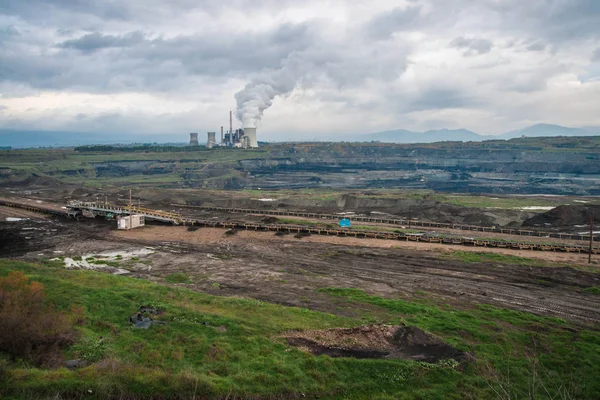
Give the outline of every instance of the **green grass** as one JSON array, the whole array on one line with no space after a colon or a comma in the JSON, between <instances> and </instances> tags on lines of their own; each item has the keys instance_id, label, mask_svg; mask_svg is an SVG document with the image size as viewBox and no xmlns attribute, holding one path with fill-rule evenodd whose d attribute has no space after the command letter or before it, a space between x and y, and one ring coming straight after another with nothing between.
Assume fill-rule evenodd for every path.
<instances>
[{"instance_id":1,"label":"green grass","mask_svg":"<svg viewBox=\"0 0 600 400\"><path fill-rule=\"evenodd\" d=\"M333 222L329 220L317 221L299 219L289 218L279 218L278 216L279 223L284 224L296 225L313 227L315 226L336 227L337 225Z\"/></svg>"},{"instance_id":2,"label":"green grass","mask_svg":"<svg viewBox=\"0 0 600 400\"><path fill-rule=\"evenodd\" d=\"M600 391L600 332L575 326L562 320L483 305L460 310L421 293L418 299L389 299L371 295L356 289L325 288L320 291L329 294L337 304L345 304L360 315L356 318L348 318L292 307L286 307L249 299L212 296L178 287L162 286L147 281L86 270L68 270L49 260L43 265L0 259L0 277L12 270L21 270L44 285L49 298L59 310L68 310L72 304L84 307L87 318L81 340L66 351L66 358L82 358L91 365L74 371L36 368L22 361L0 362L5 377L0 376L0 398L32 398L177 398L295 398L430 399L495 398L492 389L504 385L513 398L526 398L531 384L538 385L540 398L547 398L539 385L544 384L551 395L556 394L559 384L573 391L575 398L595 398ZM458 369L451 364L429 365L403 360L362 360L313 356L289 347L275 337L290 329L321 329L357 326L367 321L414 325L439 336L449 343L474 355L475 361ZM164 312L156 318L167 323L147 330L135 330L127 320L141 306L152 306ZM188 276L173 273L170 278L180 281Z\"/></svg>"},{"instance_id":3,"label":"green grass","mask_svg":"<svg viewBox=\"0 0 600 400\"><path fill-rule=\"evenodd\" d=\"M582 290L585 293L587 293L595 295L600 295L600 287L592 286L594 287L589 287Z\"/></svg>"},{"instance_id":4,"label":"green grass","mask_svg":"<svg viewBox=\"0 0 600 400\"><path fill-rule=\"evenodd\" d=\"M516 256L496 253L461 251L453 251L445 255L446 257L468 263L491 263L508 264L526 266L538 266L547 264L544 261Z\"/></svg>"},{"instance_id":5,"label":"green grass","mask_svg":"<svg viewBox=\"0 0 600 400\"><path fill-rule=\"evenodd\" d=\"M528 398L529 387L537 381L537 385L544 384L552 396L557 395L561 386L574 392L573 398L595 398L600 392L600 383L597 379L600 373L600 332L596 330L572 330L568 323L560 319L541 316L483 305L467 310L460 310L431 301L423 300L387 299L370 295L358 289L327 288L320 290L338 298L346 299L355 311L362 303L381 308L390 323L403 323L416 326L438 335L450 343L463 350L472 352L478 360L479 367L485 369L489 366L500 378L489 383L497 388L500 383L510 388L511 398ZM537 373L533 373L533 365L537 365Z\"/></svg>"},{"instance_id":6,"label":"green grass","mask_svg":"<svg viewBox=\"0 0 600 400\"><path fill-rule=\"evenodd\" d=\"M10 362L4 366L4 382L0 382L0 397L9 399L34 398L88 398L93 399L116 398L226 398L297 398L301 397L340 398L442 398L487 397L489 391L483 379L474 373L465 374L446 366L434 366L400 360L375 360L333 359L323 356L316 357L288 347L275 336L289 329L320 329L359 325L362 321L291 307L285 307L248 299L216 297L176 287L161 286L147 281L86 270L76 271L9 260L0 260L0 276L12 270L21 270L44 285L49 298L59 310L67 310L73 304L84 307L88 320L82 328L82 340L67 350L66 358L86 358L92 365L73 371L62 369L52 370L33 367L23 362ZM146 330L135 330L127 320L142 305L156 307L164 312L158 318L168 323ZM225 333L215 327L226 327Z\"/></svg>"},{"instance_id":7,"label":"green grass","mask_svg":"<svg viewBox=\"0 0 600 400\"><path fill-rule=\"evenodd\" d=\"M166 279L168 283L191 283L190 279L186 274L182 273L175 273L168 275Z\"/></svg>"}]
</instances>

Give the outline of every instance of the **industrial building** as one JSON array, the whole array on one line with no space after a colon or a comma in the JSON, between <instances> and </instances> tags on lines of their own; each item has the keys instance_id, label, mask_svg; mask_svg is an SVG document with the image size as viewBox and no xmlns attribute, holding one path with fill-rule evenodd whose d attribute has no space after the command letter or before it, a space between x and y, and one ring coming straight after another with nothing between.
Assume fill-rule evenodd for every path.
<instances>
[{"instance_id":1,"label":"industrial building","mask_svg":"<svg viewBox=\"0 0 600 400\"><path fill-rule=\"evenodd\" d=\"M229 121L229 129L225 132L223 126L221 126L220 134L220 141L217 141L216 132L207 132L207 140L206 144L207 148L211 149L215 147L225 147L248 148L258 148L257 134L255 127L247 127L233 130L233 122L232 113L230 110ZM190 146L198 146L198 133L190 133Z\"/></svg>"},{"instance_id":2,"label":"industrial building","mask_svg":"<svg viewBox=\"0 0 600 400\"><path fill-rule=\"evenodd\" d=\"M190 140L189 145L192 146L197 146L199 145L198 138L198 133L190 133Z\"/></svg>"},{"instance_id":3,"label":"industrial building","mask_svg":"<svg viewBox=\"0 0 600 400\"><path fill-rule=\"evenodd\" d=\"M127 230L144 226L145 224L145 215L134 214L129 216L117 216L117 225L118 229L125 229Z\"/></svg>"}]
</instances>

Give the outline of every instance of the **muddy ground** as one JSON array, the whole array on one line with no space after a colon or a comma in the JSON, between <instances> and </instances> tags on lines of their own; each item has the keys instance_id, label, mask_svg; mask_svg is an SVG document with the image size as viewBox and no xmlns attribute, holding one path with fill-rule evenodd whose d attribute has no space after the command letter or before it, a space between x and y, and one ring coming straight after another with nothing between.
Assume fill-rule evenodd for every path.
<instances>
[{"instance_id":1,"label":"muddy ground","mask_svg":"<svg viewBox=\"0 0 600 400\"><path fill-rule=\"evenodd\" d=\"M483 303L545 315L555 316L587 325L597 325L600 321L600 296L587 293L583 289L600 285L600 265L595 261L588 271L570 267L575 264L584 265L586 255L537 252L512 252L508 254L526 256L567 257L539 261L545 263L552 261L551 266L523 266L496 262L486 263L466 263L448 258L449 246L379 240L312 236L298 239L291 235L276 236L271 232L241 232L228 236L222 229L202 228L190 232L189 228L154 225L131 231L117 231L114 222L95 220L69 221L0 207L0 254L4 257L32 260L65 257L73 261L72 268L91 268L150 280L164 284L174 284L217 295L249 297L282 304L303 307L343 315L356 315L356 308L317 290L328 287L357 288L382 297L425 298L463 308ZM78 266L78 257L90 258L90 263ZM6 217L28 217L29 219L8 222ZM373 319L378 317L373 309Z\"/></svg>"}]
</instances>

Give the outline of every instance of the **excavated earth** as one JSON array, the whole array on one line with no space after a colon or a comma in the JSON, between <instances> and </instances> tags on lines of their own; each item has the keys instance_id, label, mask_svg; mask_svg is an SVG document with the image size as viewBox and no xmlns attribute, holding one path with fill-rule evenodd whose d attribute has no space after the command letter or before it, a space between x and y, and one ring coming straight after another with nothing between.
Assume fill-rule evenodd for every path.
<instances>
[{"instance_id":1,"label":"excavated earth","mask_svg":"<svg viewBox=\"0 0 600 400\"><path fill-rule=\"evenodd\" d=\"M468 354L449 345L433 335L415 327L407 326L369 325L352 328L342 328L325 330L295 331L287 332L280 336L285 339L288 344L316 355L325 354L332 357L375 358L397 358L435 363L439 361L452 359L459 362L473 357Z\"/></svg>"},{"instance_id":2,"label":"excavated earth","mask_svg":"<svg viewBox=\"0 0 600 400\"><path fill-rule=\"evenodd\" d=\"M468 309L478 304L487 304L567 319L581 324L597 326L600 322L600 296L588 293L587 288L600 287L600 266L597 259L588 267L586 255L578 254L535 252L520 252L512 254L528 257L544 256L565 258L539 259L525 265L501 262L466 263L452 258L453 250L470 251L469 247L451 248L425 243L410 243L397 241L318 236L296 238L292 235L276 235L271 232L240 231L233 235L227 235L224 229L204 228L189 230L185 227L153 225L131 231L117 231L115 222L87 219L75 221L43 216L0 206L0 254L5 257L35 261L62 257L69 268L85 268L150 280L162 284L167 284L169 276L175 273L184 274L189 279L177 285L216 295L248 297L280 304L303 307L340 315L355 316L366 310L377 316L377 307L365 305L357 306L318 290L329 287L356 288L381 297L410 299L424 297L461 309ZM81 258L92 257L96 262L77 262ZM6 217L26 219L6 221Z\"/></svg>"}]
</instances>

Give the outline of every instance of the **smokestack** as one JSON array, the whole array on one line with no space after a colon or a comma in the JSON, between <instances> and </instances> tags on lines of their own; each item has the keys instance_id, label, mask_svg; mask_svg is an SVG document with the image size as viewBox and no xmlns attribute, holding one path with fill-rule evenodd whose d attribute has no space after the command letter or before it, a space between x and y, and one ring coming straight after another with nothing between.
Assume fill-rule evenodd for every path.
<instances>
[{"instance_id":1,"label":"smokestack","mask_svg":"<svg viewBox=\"0 0 600 400\"><path fill-rule=\"evenodd\" d=\"M207 132L207 146L209 149L213 147L214 144L216 144L215 135L216 137L216 132Z\"/></svg>"},{"instance_id":2,"label":"smokestack","mask_svg":"<svg viewBox=\"0 0 600 400\"><path fill-rule=\"evenodd\" d=\"M244 134L247 138L247 146L250 148L258 148L257 138L256 133L256 128L251 127L243 128Z\"/></svg>"},{"instance_id":3,"label":"smokestack","mask_svg":"<svg viewBox=\"0 0 600 400\"><path fill-rule=\"evenodd\" d=\"M192 146L197 146L199 145L198 140L198 133L190 133L190 140L189 145Z\"/></svg>"},{"instance_id":4,"label":"smokestack","mask_svg":"<svg viewBox=\"0 0 600 400\"><path fill-rule=\"evenodd\" d=\"M232 133L233 135L232 120L232 112L230 109L230 131L229 131L231 135ZM230 138L231 138L231 136L230 134Z\"/></svg>"},{"instance_id":5,"label":"smokestack","mask_svg":"<svg viewBox=\"0 0 600 400\"><path fill-rule=\"evenodd\" d=\"M222 125L221 128L221 139L220 143L223 144L224 142L224 130Z\"/></svg>"}]
</instances>

